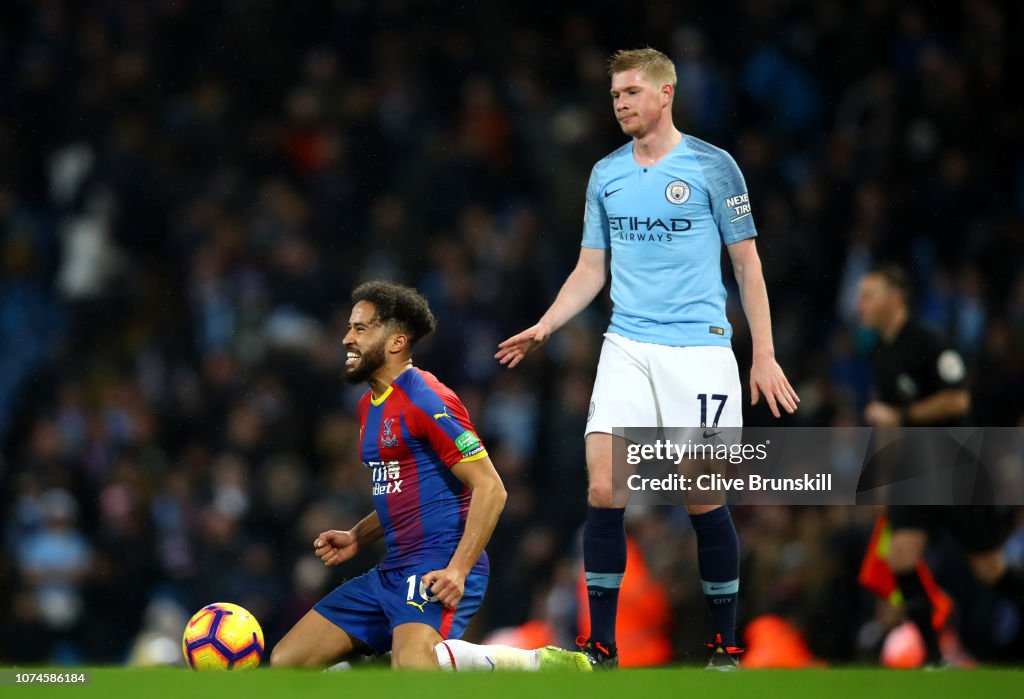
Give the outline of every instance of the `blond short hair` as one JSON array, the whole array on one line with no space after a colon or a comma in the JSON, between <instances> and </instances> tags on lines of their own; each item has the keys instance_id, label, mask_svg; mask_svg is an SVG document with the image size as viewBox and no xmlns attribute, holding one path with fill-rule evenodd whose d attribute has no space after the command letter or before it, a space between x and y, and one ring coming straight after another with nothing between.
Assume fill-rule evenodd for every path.
<instances>
[{"instance_id":1,"label":"blond short hair","mask_svg":"<svg viewBox=\"0 0 1024 699\"><path fill-rule=\"evenodd\" d=\"M645 48L617 51L609 60L608 75L613 76L617 73L633 70L638 70L644 75L646 79L659 86L668 83L675 87L676 83L676 72L674 64L664 53L652 48Z\"/></svg>"}]
</instances>

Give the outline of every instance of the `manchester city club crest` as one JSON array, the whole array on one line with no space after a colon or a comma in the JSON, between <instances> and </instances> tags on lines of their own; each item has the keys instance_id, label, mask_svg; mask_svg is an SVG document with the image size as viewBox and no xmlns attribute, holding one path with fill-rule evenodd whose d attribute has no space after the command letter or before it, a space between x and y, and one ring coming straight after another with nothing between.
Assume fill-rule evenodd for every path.
<instances>
[{"instance_id":1,"label":"manchester city club crest","mask_svg":"<svg viewBox=\"0 0 1024 699\"><path fill-rule=\"evenodd\" d=\"M669 183L666 188L665 193L666 198L670 203L679 205L684 203L690 198L690 186L684 181L680 180L676 180Z\"/></svg>"}]
</instances>

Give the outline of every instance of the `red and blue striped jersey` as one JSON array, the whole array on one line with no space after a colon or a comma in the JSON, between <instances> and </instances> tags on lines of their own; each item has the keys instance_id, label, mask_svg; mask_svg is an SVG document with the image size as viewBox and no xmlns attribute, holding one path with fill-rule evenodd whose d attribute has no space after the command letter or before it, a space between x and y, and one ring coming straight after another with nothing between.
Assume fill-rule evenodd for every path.
<instances>
[{"instance_id":1,"label":"red and blue striped jersey","mask_svg":"<svg viewBox=\"0 0 1024 699\"><path fill-rule=\"evenodd\" d=\"M379 398L374 399L370 390L360 400L358 408L361 459L372 474L374 505L385 534L386 555L378 567L383 570L415 565L443 568L447 565L463 535L472 491L449 470L457 463L483 459L487 453L469 419L468 413L457 395L428 372L413 367L403 372ZM485 552L472 569L474 573L488 574L489 566Z\"/></svg>"}]
</instances>

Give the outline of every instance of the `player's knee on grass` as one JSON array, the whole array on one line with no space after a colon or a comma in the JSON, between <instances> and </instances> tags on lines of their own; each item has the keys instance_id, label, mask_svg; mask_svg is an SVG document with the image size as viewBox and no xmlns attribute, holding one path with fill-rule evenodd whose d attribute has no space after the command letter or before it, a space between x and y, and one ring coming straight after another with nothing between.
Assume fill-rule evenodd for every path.
<instances>
[{"instance_id":1,"label":"player's knee on grass","mask_svg":"<svg viewBox=\"0 0 1024 699\"><path fill-rule=\"evenodd\" d=\"M406 670L434 670L439 669L434 649L435 645L443 639L436 629L426 624L418 623L406 623L396 626L393 631L392 654L392 668Z\"/></svg>"},{"instance_id":2,"label":"player's knee on grass","mask_svg":"<svg viewBox=\"0 0 1024 699\"><path fill-rule=\"evenodd\" d=\"M272 667L287 668L294 668L313 667L309 664L310 658L298 652L294 645L282 640L273 649L270 656L270 664Z\"/></svg>"},{"instance_id":3,"label":"player's knee on grass","mask_svg":"<svg viewBox=\"0 0 1024 699\"><path fill-rule=\"evenodd\" d=\"M276 644L270 655L270 665L276 667L309 668L323 668L344 659L359 649L364 648L362 643L353 639L343 630L325 618L317 610L311 610Z\"/></svg>"},{"instance_id":4,"label":"player's knee on grass","mask_svg":"<svg viewBox=\"0 0 1024 699\"><path fill-rule=\"evenodd\" d=\"M437 670L439 666L437 657L433 645L416 643L407 645L401 648L394 648L392 652L392 668L398 670Z\"/></svg>"}]
</instances>

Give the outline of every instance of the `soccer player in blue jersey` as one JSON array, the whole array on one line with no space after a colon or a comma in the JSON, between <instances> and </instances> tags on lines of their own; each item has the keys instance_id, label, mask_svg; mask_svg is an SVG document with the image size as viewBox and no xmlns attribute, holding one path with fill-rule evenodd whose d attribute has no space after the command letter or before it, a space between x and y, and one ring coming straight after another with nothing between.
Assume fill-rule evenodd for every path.
<instances>
[{"instance_id":1,"label":"soccer player in blue jersey","mask_svg":"<svg viewBox=\"0 0 1024 699\"><path fill-rule=\"evenodd\" d=\"M374 541L384 539L387 553L381 563L364 575L345 582L315 605L274 648L270 662L276 666L326 667L354 655L392 653L392 667L419 669L575 669L589 671L591 667L584 654L553 648L524 650L502 646L478 646L458 640L483 599L490 571L485 546L505 505L506 491L458 396L431 374L412 365L412 348L416 341L434 330L435 321L425 300L411 288L380 281L362 284L353 294L354 303L344 344L347 351L345 378L352 383L370 384L358 407L361 459L371 477L374 511L349 530L322 532L314 542L315 553L327 566L337 566Z\"/></svg>"},{"instance_id":2,"label":"soccer player in blue jersey","mask_svg":"<svg viewBox=\"0 0 1024 699\"><path fill-rule=\"evenodd\" d=\"M796 411L799 399L775 359L767 293L754 240L756 233L745 181L729 153L675 129L671 113L676 81L674 65L663 53L647 48L617 52L610 61L611 95L615 118L631 141L595 164L586 194L583 240L578 262L549 309L535 325L501 343L495 357L510 368L591 303L604 286L610 262L613 312L600 357L586 432L589 507L584 532L584 562L589 596L591 636L579 644L597 666L616 667L615 622L618 594L626 563L624 512L628 493L615 492L612 476L613 427L741 427L742 421L740 382L725 311L726 293L719 268L723 243L729 253L753 341L753 363L750 374L751 404L763 395L775 417ZM689 504L687 508L697 537L700 576L714 628L709 668L735 669L740 651L735 636L740 546L729 511L725 506Z\"/></svg>"}]
</instances>

